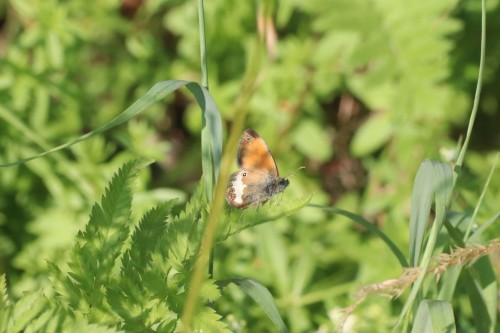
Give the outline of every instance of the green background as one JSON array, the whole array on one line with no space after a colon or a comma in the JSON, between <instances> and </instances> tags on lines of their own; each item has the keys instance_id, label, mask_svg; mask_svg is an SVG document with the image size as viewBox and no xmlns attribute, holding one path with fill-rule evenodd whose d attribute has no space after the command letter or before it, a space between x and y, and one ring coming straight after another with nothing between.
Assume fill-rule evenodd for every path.
<instances>
[{"instance_id":1,"label":"green background","mask_svg":"<svg viewBox=\"0 0 500 333\"><path fill-rule=\"evenodd\" d=\"M218 0L205 3L209 88L222 114L224 128L229 132L255 40L260 39L265 49L256 86L249 103L245 126L256 129L271 148L282 176L292 174L287 192L296 197L314 192L313 203L338 207L358 214L376 224L407 254L410 204L414 177L422 160L429 158L451 163L456 157L458 144L465 134L477 80L480 44L480 2L447 0L398 1L392 0L336 0L240 1ZM105 1L11 0L0 3L0 164L22 159L91 131L115 117L159 81L171 79L201 81L197 3L193 1ZM201 175L200 119L198 106L186 90L179 90L126 124L70 148L20 166L0 169L0 273L6 273L9 293L15 300L26 290L35 290L49 284L46 260L63 264L77 232L86 224L92 204L100 198L110 177L124 162L137 157L152 158L158 162L141 172L134 199L135 214L139 216L154 203L177 197L180 205L190 197ZM335 311L352 304L352 296L361 286L400 276L402 268L380 240L343 217L306 207L293 216L244 231L216 247L215 278L242 276L256 279L270 290L292 333L334 328ZM472 214L500 146L499 79L500 46L495 42L500 31L500 3L489 0L484 85L471 144L451 208ZM218 301L217 310L234 331L264 332L269 330L271 323L257 306L237 288L229 287L230 295ZM387 332L393 325L403 303L373 297L366 300L349 319L356 332ZM499 211L500 178L497 171L486 193L476 222L480 225ZM472 327L473 315L465 297L457 292L456 321L465 331ZM483 234L483 242L499 237L500 227L496 223ZM490 257L498 278L500 271L500 255Z\"/></svg>"}]
</instances>

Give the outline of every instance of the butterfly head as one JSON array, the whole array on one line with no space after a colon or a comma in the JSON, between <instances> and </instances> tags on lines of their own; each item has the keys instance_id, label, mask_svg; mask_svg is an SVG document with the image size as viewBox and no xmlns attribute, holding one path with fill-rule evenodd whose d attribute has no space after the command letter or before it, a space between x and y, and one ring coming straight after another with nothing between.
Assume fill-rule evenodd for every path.
<instances>
[{"instance_id":1,"label":"butterfly head","mask_svg":"<svg viewBox=\"0 0 500 333\"><path fill-rule=\"evenodd\" d=\"M289 180L284 178L280 178L282 179L279 179L278 184L278 188L280 193L281 192L285 190L285 189L289 184Z\"/></svg>"}]
</instances>

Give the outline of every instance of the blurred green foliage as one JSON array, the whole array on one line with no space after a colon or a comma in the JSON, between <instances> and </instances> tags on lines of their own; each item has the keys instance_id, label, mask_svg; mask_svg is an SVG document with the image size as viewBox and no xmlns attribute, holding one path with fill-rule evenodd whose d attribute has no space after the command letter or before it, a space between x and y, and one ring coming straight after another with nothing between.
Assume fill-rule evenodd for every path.
<instances>
[{"instance_id":1,"label":"blurred green foliage","mask_svg":"<svg viewBox=\"0 0 500 333\"><path fill-rule=\"evenodd\" d=\"M267 1L247 2L217 0L205 3L210 90L227 125L231 124L253 41L262 38L267 52L259 77L259 83L250 102L247 127L253 127L267 140L283 176L294 172L288 191L297 196L315 192L313 202L351 210L376 223L404 252L408 248L409 218L412 183L420 163L427 157L451 163L457 155L457 144L465 131L477 77L480 34L480 5L478 1L426 0L416 2L356 0ZM116 116L158 81L172 79L200 81L198 15L195 1L108 1L10 0L0 3L0 164L21 159L90 131ZM134 215L141 216L152 204L180 197L179 207L193 191L201 173L200 140L201 123L197 105L187 92L178 91L126 125L57 153L18 167L0 168L0 273L6 273L8 289L13 298L48 284L46 259L57 264L65 263L76 234L87 220L91 205L101 195L108 179L124 162L137 157L154 158L159 164L141 171L134 198ZM216 278L239 276L252 277L270 289L292 333L332 329L336 310L349 305L358 286L398 276L402 270L395 258L384 258L388 248L378 239L341 217L307 207L295 215L239 233L216 247ZM499 75L500 48L488 41L484 88L471 146L451 209L472 214L500 145ZM253 301L231 286L229 295L218 300L217 310L234 331L267 332L270 323ZM399 299L392 303L370 298L350 317L358 332L388 332L402 307ZM494 176L478 213L478 226L498 212L500 177ZM457 293L457 304L461 304L457 325L465 330L473 328L473 313L462 293ZM499 30L500 4L492 0L487 7L489 37ZM484 232L482 242L499 236L498 222ZM500 258L491 256L497 279L500 271Z\"/></svg>"}]
</instances>

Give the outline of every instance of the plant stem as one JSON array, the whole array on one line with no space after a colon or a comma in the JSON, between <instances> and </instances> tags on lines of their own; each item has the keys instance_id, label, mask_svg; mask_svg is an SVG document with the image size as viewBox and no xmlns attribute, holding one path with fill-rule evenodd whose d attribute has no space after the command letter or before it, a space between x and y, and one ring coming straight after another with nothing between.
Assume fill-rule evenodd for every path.
<instances>
[{"instance_id":1,"label":"plant stem","mask_svg":"<svg viewBox=\"0 0 500 333\"><path fill-rule=\"evenodd\" d=\"M198 0L198 9L199 25L200 47L201 64L202 80L201 84L209 91L208 78L208 70L206 52L206 41L205 26L204 7L203 0Z\"/></svg>"},{"instance_id":2,"label":"plant stem","mask_svg":"<svg viewBox=\"0 0 500 333\"><path fill-rule=\"evenodd\" d=\"M253 52L249 54L250 59L239 97L235 104L235 118L232 126L232 130L227 141L226 148L222 157L218 180L215 189L215 193L202 239L197 261L196 261L193 274L187 292L186 301L181 319L183 332L190 332L192 320L198 303L201 286L209 261L210 254L214 243L214 238L218 220L222 213L226 188L239 139L240 134L243 129L248 103L254 91L258 78L262 53L261 46L257 39Z\"/></svg>"},{"instance_id":3,"label":"plant stem","mask_svg":"<svg viewBox=\"0 0 500 333\"><path fill-rule=\"evenodd\" d=\"M478 78L472 110L464 143L457 159L454 171L454 185L463 165L464 156L465 156L471 136L473 127L477 113L480 97L482 86L483 74L484 68L485 50L486 28L486 19L485 0L482 0L481 3L482 10L481 23L481 35L480 58Z\"/></svg>"}]
</instances>

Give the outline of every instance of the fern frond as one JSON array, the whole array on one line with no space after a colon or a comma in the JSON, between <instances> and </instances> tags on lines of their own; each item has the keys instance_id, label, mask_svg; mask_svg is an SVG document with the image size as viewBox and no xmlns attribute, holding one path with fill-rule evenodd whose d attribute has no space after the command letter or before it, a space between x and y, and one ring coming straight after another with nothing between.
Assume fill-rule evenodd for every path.
<instances>
[{"instance_id":1,"label":"fern frond","mask_svg":"<svg viewBox=\"0 0 500 333\"><path fill-rule=\"evenodd\" d=\"M146 213L133 233L131 243L132 244L130 249L126 251L122 265L122 270L124 274L132 268L140 272L144 269L151 259L151 255L158 244L159 240L163 235L167 227L167 219L172 209L176 202L176 200L171 200L156 207Z\"/></svg>"},{"instance_id":2,"label":"fern frond","mask_svg":"<svg viewBox=\"0 0 500 333\"><path fill-rule=\"evenodd\" d=\"M39 316L50 308L46 298L42 295L41 290L37 292L33 292L27 293L20 299L14 304L10 318L7 327L7 332L18 332L25 331L28 325Z\"/></svg>"},{"instance_id":3,"label":"fern frond","mask_svg":"<svg viewBox=\"0 0 500 333\"><path fill-rule=\"evenodd\" d=\"M208 307L201 307L197 312L193 320L192 329L193 332L213 332L228 333L232 332L228 328L226 324L220 321L221 316L216 313L212 308Z\"/></svg>"},{"instance_id":4,"label":"fern frond","mask_svg":"<svg viewBox=\"0 0 500 333\"><path fill-rule=\"evenodd\" d=\"M117 264L117 260L121 253L124 242L129 237L129 229L132 199L132 183L137 173L138 161L133 161L125 164L113 177L101 200L101 204L93 206L89 222L83 232L77 234L76 243L71 252L69 265L70 269L69 275L71 279L65 281L78 286L76 290L73 286L66 286L74 291L79 289L79 303L85 302L88 307L94 310L102 310L106 308L103 302L106 290L109 285L113 270Z\"/></svg>"},{"instance_id":5,"label":"fern frond","mask_svg":"<svg viewBox=\"0 0 500 333\"><path fill-rule=\"evenodd\" d=\"M137 227L132 237L131 248L125 252L122 261L122 273L107 291L107 300L111 308L123 320L123 328L129 331L146 331L170 317L175 317L175 314L170 311L167 304L154 288L149 288L149 282L152 277L154 281L160 281L160 284L164 284L165 275L151 273L151 258L156 248L163 245L160 240L166 229L168 216L175 203L175 199L156 207L146 213Z\"/></svg>"},{"instance_id":6,"label":"fern frond","mask_svg":"<svg viewBox=\"0 0 500 333\"><path fill-rule=\"evenodd\" d=\"M90 220L84 231L78 234L75 245L71 253L69 265L70 271L66 274L54 264L48 263L55 289L62 297L57 298L57 306L69 306L68 313L77 314L84 320L81 327L86 327L87 323L106 324L129 332L162 331L171 331L176 330L185 300L187 287L191 278L192 270L199 248L206 218L208 213L208 205L204 190L204 182L200 181L199 186L181 213L174 217L169 217L176 201L169 201L152 209L143 216L130 238L130 248L126 250L125 243L129 236L129 225L132 197L131 184L136 172L137 161L123 166L113 178L99 205L93 207ZM207 306L202 306L197 326L206 331L227 332L225 325L219 321L220 317ZM212 302L220 298L220 292L213 280L206 279L203 284L200 297L206 302ZM37 325L43 327L50 316L46 310ZM70 320L71 325L78 323ZM121 262L121 270L117 269Z\"/></svg>"},{"instance_id":7,"label":"fern frond","mask_svg":"<svg viewBox=\"0 0 500 333\"><path fill-rule=\"evenodd\" d=\"M168 252L164 254L168 258L168 262L176 271L190 270L191 265L195 263L189 260L196 254L201 241L202 233L204 227L203 223L208 215L208 205L207 200L204 194L204 182L201 180L198 187L192 197L186 205L184 210L176 217L171 225L167 229L165 240L169 245Z\"/></svg>"},{"instance_id":8,"label":"fern frond","mask_svg":"<svg viewBox=\"0 0 500 333\"><path fill-rule=\"evenodd\" d=\"M223 241L232 235L254 226L268 222L274 221L284 217L292 215L309 203L313 196L313 193L307 196L299 198L285 198L277 197L262 205L255 207L250 207L244 210L236 209L229 207L225 210L224 215L219 223L220 227L217 236L217 241L219 242Z\"/></svg>"},{"instance_id":9,"label":"fern frond","mask_svg":"<svg viewBox=\"0 0 500 333\"><path fill-rule=\"evenodd\" d=\"M4 274L3 274L1 275L0 276L0 332L6 332L7 322L8 318L12 317L11 316L11 306L9 298L7 292L6 279Z\"/></svg>"}]
</instances>

